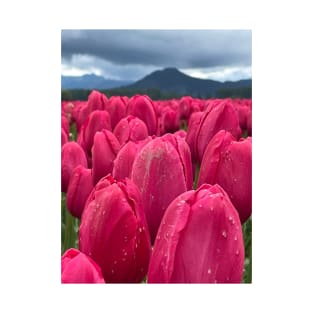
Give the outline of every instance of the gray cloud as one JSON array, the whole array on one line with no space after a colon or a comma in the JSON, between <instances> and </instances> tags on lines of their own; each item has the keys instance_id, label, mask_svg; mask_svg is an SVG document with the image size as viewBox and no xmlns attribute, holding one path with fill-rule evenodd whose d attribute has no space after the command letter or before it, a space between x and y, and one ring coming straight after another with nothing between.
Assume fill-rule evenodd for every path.
<instances>
[{"instance_id":1,"label":"gray cloud","mask_svg":"<svg viewBox=\"0 0 313 313\"><path fill-rule=\"evenodd\" d=\"M125 79L124 75L138 79L155 69L166 67L176 67L180 69L207 69L219 67L251 67L251 31L247 30L62 30L62 64L79 68L88 67L96 67L103 73Z\"/></svg>"}]
</instances>

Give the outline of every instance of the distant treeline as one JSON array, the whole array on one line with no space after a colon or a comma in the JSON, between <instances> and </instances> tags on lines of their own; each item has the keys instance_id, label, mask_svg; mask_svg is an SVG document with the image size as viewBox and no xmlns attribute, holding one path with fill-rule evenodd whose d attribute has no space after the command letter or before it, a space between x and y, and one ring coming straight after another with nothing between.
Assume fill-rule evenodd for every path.
<instances>
[{"instance_id":1,"label":"distant treeline","mask_svg":"<svg viewBox=\"0 0 313 313\"><path fill-rule=\"evenodd\" d=\"M152 88L146 89L142 89L138 90L125 88L124 87L112 89L106 90L98 90L105 94L108 98L115 95L122 96L126 96L130 97L136 94L145 94L149 96L152 100L179 99L185 94L180 94L168 92L163 92L159 89ZM239 88L225 88L217 90L215 95L208 94L204 95L195 94L189 96L196 98L206 99L211 98L252 98L252 87L241 87ZM68 90L62 89L61 98L63 100L81 100L83 101L88 99L88 96L92 90L80 89L76 89Z\"/></svg>"}]
</instances>

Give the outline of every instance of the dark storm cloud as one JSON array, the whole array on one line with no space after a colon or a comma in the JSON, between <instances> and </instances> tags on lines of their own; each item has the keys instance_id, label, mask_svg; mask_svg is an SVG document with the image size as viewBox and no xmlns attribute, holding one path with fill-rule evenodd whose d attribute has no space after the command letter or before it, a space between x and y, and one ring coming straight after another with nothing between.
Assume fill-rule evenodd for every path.
<instances>
[{"instance_id":1,"label":"dark storm cloud","mask_svg":"<svg viewBox=\"0 0 313 313\"><path fill-rule=\"evenodd\" d=\"M158 68L162 67L173 66L180 68L207 68L219 66L251 66L251 31L240 30L228 31L224 30L220 31L216 30L212 31L208 30L143 30L62 30L62 62L69 63L75 55L94 57L99 60L120 66L123 65L140 65L154 67Z\"/></svg>"}]
</instances>

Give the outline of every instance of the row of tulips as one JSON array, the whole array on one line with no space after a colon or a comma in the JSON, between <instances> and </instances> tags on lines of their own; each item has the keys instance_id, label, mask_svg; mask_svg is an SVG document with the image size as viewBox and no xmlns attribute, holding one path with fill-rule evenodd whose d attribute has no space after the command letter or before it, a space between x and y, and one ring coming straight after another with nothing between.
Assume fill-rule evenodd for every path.
<instances>
[{"instance_id":1,"label":"row of tulips","mask_svg":"<svg viewBox=\"0 0 313 313\"><path fill-rule=\"evenodd\" d=\"M131 98L114 96L109 99L99 91L92 91L87 101L62 102L62 138L61 163L63 208L62 217L62 269L61 278L63 283L138 283L145 280L149 283L241 283L245 264L245 251L248 256L251 275L251 242L244 241L248 236L251 241L252 144L251 99L197 99L187 96L177 100L153 101L147 96L137 95Z\"/></svg>"}]
</instances>

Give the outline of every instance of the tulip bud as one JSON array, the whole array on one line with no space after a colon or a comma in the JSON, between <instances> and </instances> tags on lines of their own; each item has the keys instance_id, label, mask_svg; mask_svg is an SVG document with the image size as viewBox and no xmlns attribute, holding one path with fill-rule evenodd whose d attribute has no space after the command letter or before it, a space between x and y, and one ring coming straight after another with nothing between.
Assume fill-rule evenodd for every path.
<instances>
[{"instance_id":1,"label":"tulip bud","mask_svg":"<svg viewBox=\"0 0 313 313\"><path fill-rule=\"evenodd\" d=\"M62 114L61 119L61 126L64 130L66 133L68 137L69 134L70 127L69 124L68 119L64 116Z\"/></svg>"},{"instance_id":2,"label":"tulip bud","mask_svg":"<svg viewBox=\"0 0 313 313\"><path fill-rule=\"evenodd\" d=\"M79 132L83 124L87 118L89 114L87 102L84 102L79 108L77 113L76 122L76 127L78 132Z\"/></svg>"},{"instance_id":3,"label":"tulip bud","mask_svg":"<svg viewBox=\"0 0 313 313\"><path fill-rule=\"evenodd\" d=\"M88 109L88 114L96 110L104 110L108 101L108 99L105 94L102 93L96 90L94 90L89 94L87 103Z\"/></svg>"},{"instance_id":4,"label":"tulip bud","mask_svg":"<svg viewBox=\"0 0 313 313\"><path fill-rule=\"evenodd\" d=\"M131 173L134 160L137 154L145 144L152 140L150 136L145 139L137 142L129 141L121 148L116 157L114 161L113 173L113 177L117 180L120 180L125 178L129 178L131 177Z\"/></svg>"},{"instance_id":5,"label":"tulip bud","mask_svg":"<svg viewBox=\"0 0 313 313\"><path fill-rule=\"evenodd\" d=\"M214 184L217 183L226 191L239 214L241 222L243 223L250 217L252 209L252 144L251 137L237 141L228 131L221 130L212 138L205 151L199 172L198 185L199 186L204 183Z\"/></svg>"},{"instance_id":6,"label":"tulip bud","mask_svg":"<svg viewBox=\"0 0 313 313\"><path fill-rule=\"evenodd\" d=\"M196 156L199 161L201 161L206 147L212 138L218 131L223 129L229 131L236 139L240 139L241 131L239 124L238 117L236 112L231 101L227 100L211 102L201 118L200 123L197 129L196 134L195 142L196 152Z\"/></svg>"},{"instance_id":7,"label":"tulip bud","mask_svg":"<svg viewBox=\"0 0 313 313\"><path fill-rule=\"evenodd\" d=\"M187 191L176 198L167 208L158 231L149 266L147 283L241 283L244 266L244 245L239 215L221 186L204 184L196 190Z\"/></svg>"},{"instance_id":8,"label":"tulip bud","mask_svg":"<svg viewBox=\"0 0 313 313\"><path fill-rule=\"evenodd\" d=\"M100 180L91 193L86 203L79 230L79 246L80 250L91 257L98 263L101 268L104 278L107 283L136 283L141 282L147 272L151 248L149 235L144 214L140 192L133 182L128 179L121 181L116 181L109 175Z\"/></svg>"},{"instance_id":9,"label":"tulip bud","mask_svg":"<svg viewBox=\"0 0 313 313\"><path fill-rule=\"evenodd\" d=\"M130 115L128 115L128 116L120 120L116 126L113 132L116 137L119 141L121 145L122 146L129 141L135 141L142 140L148 137L148 132L146 124L141 120L140 119Z\"/></svg>"},{"instance_id":10,"label":"tulip bud","mask_svg":"<svg viewBox=\"0 0 313 313\"><path fill-rule=\"evenodd\" d=\"M65 129L61 128L61 148L67 141L68 143L68 136L64 130Z\"/></svg>"},{"instance_id":11,"label":"tulip bud","mask_svg":"<svg viewBox=\"0 0 313 313\"><path fill-rule=\"evenodd\" d=\"M144 207L151 238L151 242L153 243L163 215L167 206L176 196L185 191L192 188L192 175L191 160L189 148L185 140L176 135L168 134L162 137L157 137L143 147L137 154L134 161L132 171L131 178L138 187L142 194Z\"/></svg>"},{"instance_id":12,"label":"tulip bud","mask_svg":"<svg viewBox=\"0 0 313 313\"><path fill-rule=\"evenodd\" d=\"M108 174L111 174L113 169L113 163L120 148L120 144L119 142L113 133L105 129L101 132L96 132L94 139L94 143L92 149L92 171L93 185L95 186L100 179Z\"/></svg>"},{"instance_id":13,"label":"tulip bud","mask_svg":"<svg viewBox=\"0 0 313 313\"><path fill-rule=\"evenodd\" d=\"M99 265L95 262L89 257L83 253L73 248L69 248L63 255L61 259L61 279L62 283L105 283Z\"/></svg>"},{"instance_id":14,"label":"tulip bud","mask_svg":"<svg viewBox=\"0 0 313 313\"><path fill-rule=\"evenodd\" d=\"M74 217L80 218L84 208L87 199L90 193L93 188L91 170L79 165L73 171L72 175L70 179L66 196L66 202L67 208Z\"/></svg>"},{"instance_id":15,"label":"tulip bud","mask_svg":"<svg viewBox=\"0 0 313 313\"><path fill-rule=\"evenodd\" d=\"M176 136L178 136L184 139L186 139L187 132L185 130L181 129L177 131L173 134Z\"/></svg>"},{"instance_id":16,"label":"tulip bud","mask_svg":"<svg viewBox=\"0 0 313 313\"><path fill-rule=\"evenodd\" d=\"M89 156L91 155L91 149L93 144L94 136L97 131L101 131L104 129L111 131L111 120L108 112L104 110L103 111L97 110L96 110L91 113L82 126L81 130L82 136L82 141L81 145Z\"/></svg>"},{"instance_id":17,"label":"tulip bud","mask_svg":"<svg viewBox=\"0 0 313 313\"><path fill-rule=\"evenodd\" d=\"M76 166L81 165L87 168L87 162L86 158L85 153L81 147L80 145L73 141L65 143L62 147L61 152L61 178L62 176L61 186L62 192L67 192L69 181L71 177L73 171Z\"/></svg>"},{"instance_id":18,"label":"tulip bud","mask_svg":"<svg viewBox=\"0 0 313 313\"><path fill-rule=\"evenodd\" d=\"M188 122L188 126L186 138L186 142L188 143L190 150L193 163L195 163L197 160L196 149L196 135L198 128L200 124L201 118L203 114L203 112L194 112L190 117Z\"/></svg>"},{"instance_id":19,"label":"tulip bud","mask_svg":"<svg viewBox=\"0 0 313 313\"><path fill-rule=\"evenodd\" d=\"M179 111L180 119L188 119L189 117L191 107L192 99L193 101L192 97L188 96L183 96L179 101Z\"/></svg>"},{"instance_id":20,"label":"tulip bud","mask_svg":"<svg viewBox=\"0 0 313 313\"><path fill-rule=\"evenodd\" d=\"M119 121L126 116L126 102L124 98L119 96L112 96L108 101L106 105L106 109L110 115L111 119L112 130L113 129L114 129Z\"/></svg>"},{"instance_id":21,"label":"tulip bud","mask_svg":"<svg viewBox=\"0 0 313 313\"><path fill-rule=\"evenodd\" d=\"M161 113L161 115L159 119L159 131L160 135L162 135L168 132L170 132L171 133L176 131L179 130L179 116L177 111L175 111L169 107L164 107L164 108Z\"/></svg>"},{"instance_id":22,"label":"tulip bud","mask_svg":"<svg viewBox=\"0 0 313 313\"><path fill-rule=\"evenodd\" d=\"M126 115L132 115L139 118L140 119L146 124L148 130L148 134L151 135L155 135L157 131L158 127L157 113L152 100L147 96L145 95L135 95L128 101L126 109Z\"/></svg>"}]
</instances>

